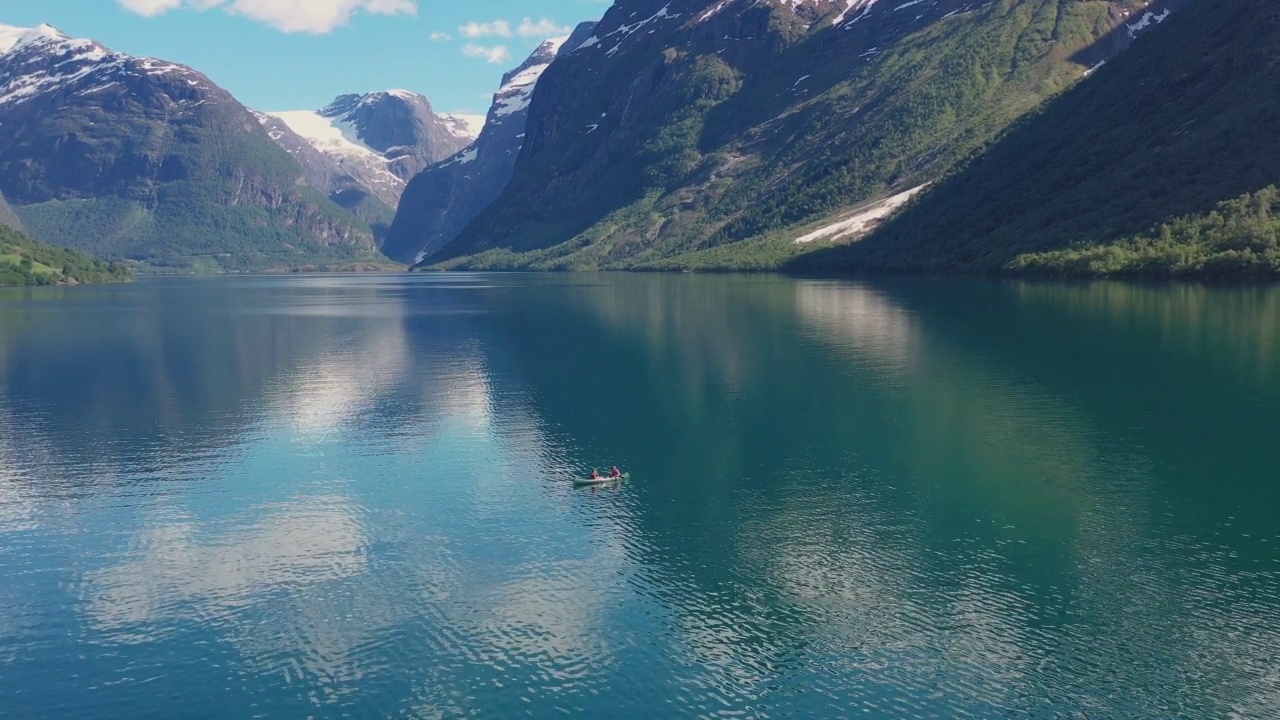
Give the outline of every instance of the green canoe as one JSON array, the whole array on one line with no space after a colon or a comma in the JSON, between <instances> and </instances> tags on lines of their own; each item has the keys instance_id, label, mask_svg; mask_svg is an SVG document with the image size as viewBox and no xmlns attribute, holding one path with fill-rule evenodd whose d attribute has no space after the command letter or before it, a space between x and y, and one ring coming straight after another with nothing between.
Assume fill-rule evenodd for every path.
<instances>
[{"instance_id":1,"label":"green canoe","mask_svg":"<svg viewBox=\"0 0 1280 720\"><path fill-rule=\"evenodd\" d=\"M596 479L592 478L582 478L574 480L574 484L580 486L604 485L610 483L623 481L629 479L631 473L624 473L619 477L615 478L611 477L604 477Z\"/></svg>"}]
</instances>

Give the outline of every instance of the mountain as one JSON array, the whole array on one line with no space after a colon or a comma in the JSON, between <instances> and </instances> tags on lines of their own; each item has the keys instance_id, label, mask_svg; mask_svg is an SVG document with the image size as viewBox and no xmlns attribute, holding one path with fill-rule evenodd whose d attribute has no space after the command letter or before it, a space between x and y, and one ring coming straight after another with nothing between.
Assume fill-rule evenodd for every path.
<instances>
[{"instance_id":1,"label":"mountain","mask_svg":"<svg viewBox=\"0 0 1280 720\"><path fill-rule=\"evenodd\" d=\"M131 279L130 270L118 263L106 263L73 250L46 245L27 235L20 219L0 193L0 285L47 285L122 282Z\"/></svg>"},{"instance_id":2,"label":"mountain","mask_svg":"<svg viewBox=\"0 0 1280 720\"><path fill-rule=\"evenodd\" d=\"M428 100L422 96L403 89L360 95L342 95L317 114L357 142L382 154L389 159L389 170L407 181L427 166L448 157L474 140L478 132L472 121L463 116L436 114Z\"/></svg>"},{"instance_id":3,"label":"mountain","mask_svg":"<svg viewBox=\"0 0 1280 720\"><path fill-rule=\"evenodd\" d=\"M70 249L50 246L36 241L25 234L9 226L0 226L0 285L74 285L90 283L125 282L132 278L130 271L121 263L106 263Z\"/></svg>"},{"instance_id":4,"label":"mountain","mask_svg":"<svg viewBox=\"0 0 1280 720\"><path fill-rule=\"evenodd\" d=\"M184 271L257 270L380 262L369 229L302 180L303 168L272 142L252 113L202 74L182 65L114 52L94 41L73 39L46 24L31 30L0 25L0 188L28 229L43 240L108 259L128 260L147 268Z\"/></svg>"},{"instance_id":5,"label":"mountain","mask_svg":"<svg viewBox=\"0 0 1280 720\"><path fill-rule=\"evenodd\" d=\"M254 111L255 116L273 141L288 153L302 167L307 184L325 194L331 200L370 226L376 239L380 239L395 216L394 205L403 187L403 180L389 172L386 159L373 151L339 137L333 141L342 150L326 152L322 145L300 135L280 118Z\"/></svg>"},{"instance_id":6,"label":"mountain","mask_svg":"<svg viewBox=\"0 0 1280 720\"><path fill-rule=\"evenodd\" d=\"M436 114L427 98L403 89L357 95L343 95L319 111L290 111L257 114L273 140L297 159L306 171L308 182L328 194L332 199L372 224L389 224L408 180L429 165L447 158L471 143L479 132L477 117Z\"/></svg>"},{"instance_id":7,"label":"mountain","mask_svg":"<svg viewBox=\"0 0 1280 720\"><path fill-rule=\"evenodd\" d=\"M595 27L595 23L582 23L569 37L549 40L541 44L527 60L504 76L499 91L495 94L483 129L475 142L446 160L429 167L409 182L383 248L385 255L404 262L416 262L437 252L456 237L476 216L498 197L510 181L524 140L529 104L538 80L561 52L570 52L587 39Z\"/></svg>"},{"instance_id":8,"label":"mountain","mask_svg":"<svg viewBox=\"0 0 1280 720\"><path fill-rule=\"evenodd\" d=\"M809 266L872 270L1006 272L1082 275L1280 275L1280 93L1280 8L1274 3L1196 0L1107 66L1012 129L989 150L940 183L883 228L855 245L828 251L810 259Z\"/></svg>"},{"instance_id":9,"label":"mountain","mask_svg":"<svg viewBox=\"0 0 1280 720\"><path fill-rule=\"evenodd\" d=\"M581 47L558 58L540 79L530 105L527 136L512 180L500 197L430 262L439 267L492 268L589 268L774 267L804 249L792 242L800 227L933 182L1021 117L1121 51L1181 1L1154 0L617 0Z\"/></svg>"}]
</instances>

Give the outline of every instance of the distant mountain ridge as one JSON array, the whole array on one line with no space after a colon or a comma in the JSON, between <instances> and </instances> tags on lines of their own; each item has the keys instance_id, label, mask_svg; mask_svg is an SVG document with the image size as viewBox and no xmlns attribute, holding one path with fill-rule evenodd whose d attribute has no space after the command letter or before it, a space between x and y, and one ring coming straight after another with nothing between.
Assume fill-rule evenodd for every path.
<instances>
[{"instance_id":1,"label":"distant mountain ridge","mask_svg":"<svg viewBox=\"0 0 1280 720\"><path fill-rule=\"evenodd\" d=\"M862 205L918 188L937 179L1020 117L1103 64L1186 2L1177 0L917 0L618 0L579 48L560 57L544 74L530 103L527 137L506 191L429 263L442 268L526 268L539 269L776 267L799 250L782 236Z\"/></svg>"},{"instance_id":2,"label":"distant mountain ridge","mask_svg":"<svg viewBox=\"0 0 1280 720\"><path fill-rule=\"evenodd\" d=\"M305 183L301 166L273 143L254 116L228 93L199 72L178 64L114 52L92 40L74 39L45 24L36 28L0 27L0 189L29 230L42 239L109 259L128 260L156 270L238 270L380 262L369 228Z\"/></svg>"},{"instance_id":3,"label":"distant mountain ridge","mask_svg":"<svg viewBox=\"0 0 1280 720\"><path fill-rule=\"evenodd\" d=\"M340 96L318 113L323 117L328 118L340 127L350 127L355 138L367 146L385 155L391 160L390 169L398 176L408 180L428 165L442 160L473 141L480 130L472 126L473 121L461 116L436 113L426 97L406 90L391 90L364 94L349 94Z\"/></svg>"},{"instance_id":4,"label":"distant mountain ridge","mask_svg":"<svg viewBox=\"0 0 1280 720\"><path fill-rule=\"evenodd\" d=\"M391 223L408 181L424 168L457 152L474 140L484 119L435 113L427 98L405 90L391 90L373 93L341 95L321 110L255 113L273 140L303 166L308 183L370 225L380 241Z\"/></svg>"},{"instance_id":5,"label":"distant mountain ridge","mask_svg":"<svg viewBox=\"0 0 1280 720\"><path fill-rule=\"evenodd\" d=\"M410 181L383 249L388 256L407 263L417 262L437 252L454 239L478 214L498 197L511 179L525 136L529 105L540 77L562 52L571 52L589 37L596 23L581 23L570 36L544 41L522 64L505 74L479 137L465 148L444 161L430 166Z\"/></svg>"},{"instance_id":6,"label":"distant mountain ridge","mask_svg":"<svg viewBox=\"0 0 1280 720\"><path fill-rule=\"evenodd\" d=\"M444 159L471 143L478 133L471 120L452 115L436 114L425 97L402 89L359 95L342 95L318 111L288 111L260 113L258 118L271 129L272 138L289 152L299 156L301 150L294 138L301 139L305 146L328 158L336 173L364 187L389 207L395 207L407 181L427 166ZM307 158L303 154L299 159L307 167ZM320 188L332 192L338 188Z\"/></svg>"},{"instance_id":7,"label":"distant mountain ridge","mask_svg":"<svg viewBox=\"0 0 1280 720\"><path fill-rule=\"evenodd\" d=\"M1265 101L1278 17L1265 5L1242 7L1216 0L616 0L601 19L543 45L505 77L484 122L440 113L422 95L402 90L342 95L318 111L253 112L191 67L127 55L51 28L0 27L0 225L24 227L40 238L147 269L213 271L373 265L382 257L443 269L762 269L810 267L903 271L1165 272L1246 263L1258 273L1280 263L1280 243L1268 241L1280 180L1264 166L1272 147L1255 136L1277 124ZM1209 164L1202 147L1231 148ZM1135 188L1160 193L1150 203Z\"/></svg>"}]
</instances>

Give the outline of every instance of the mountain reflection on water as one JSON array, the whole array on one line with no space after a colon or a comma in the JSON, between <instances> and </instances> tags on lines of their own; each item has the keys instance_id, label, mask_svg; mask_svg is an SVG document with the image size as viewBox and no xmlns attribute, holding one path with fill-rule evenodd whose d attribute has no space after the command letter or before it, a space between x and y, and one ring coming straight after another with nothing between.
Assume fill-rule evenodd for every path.
<instances>
[{"instance_id":1,"label":"mountain reflection on water","mask_svg":"<svg viewBox=\"0 0 1280 720\"><path fill-rule=\"evenodd\" d=\"M17 717L220 716L228 710L291 716L654 716L1269 717L1280 715L1280 520L1275 519L1274 433L1280 419L1280 289L887 279L868 282L656 275L381 275L142 280L131 286L0 292L0 706ZM614 489L575 491L568 479L618 463L634 480Z\"/></svg>"}]
</instances>

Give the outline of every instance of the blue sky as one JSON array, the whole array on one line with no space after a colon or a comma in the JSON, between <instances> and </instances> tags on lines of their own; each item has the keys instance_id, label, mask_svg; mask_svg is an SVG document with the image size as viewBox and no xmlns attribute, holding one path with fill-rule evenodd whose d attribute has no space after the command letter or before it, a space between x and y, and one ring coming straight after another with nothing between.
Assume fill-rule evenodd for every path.
<instances>
[{"instance_id":1,"label":"blue sky","mask_svg":"<svg viewBox=\"0 0 1280 720\"><path fill-rule=\"evenodd\" d=\"M73 36L92 38L115 50L179 62L199 69L255 110L315 109L342 93L404 88L425 94L439 111L484 113L504 71L521 62L541 40L582 20L597 19L608 8L608 0L233 0L0 0L0 23L27 27L46 22Z\"/></svg>"}]
</instances>

